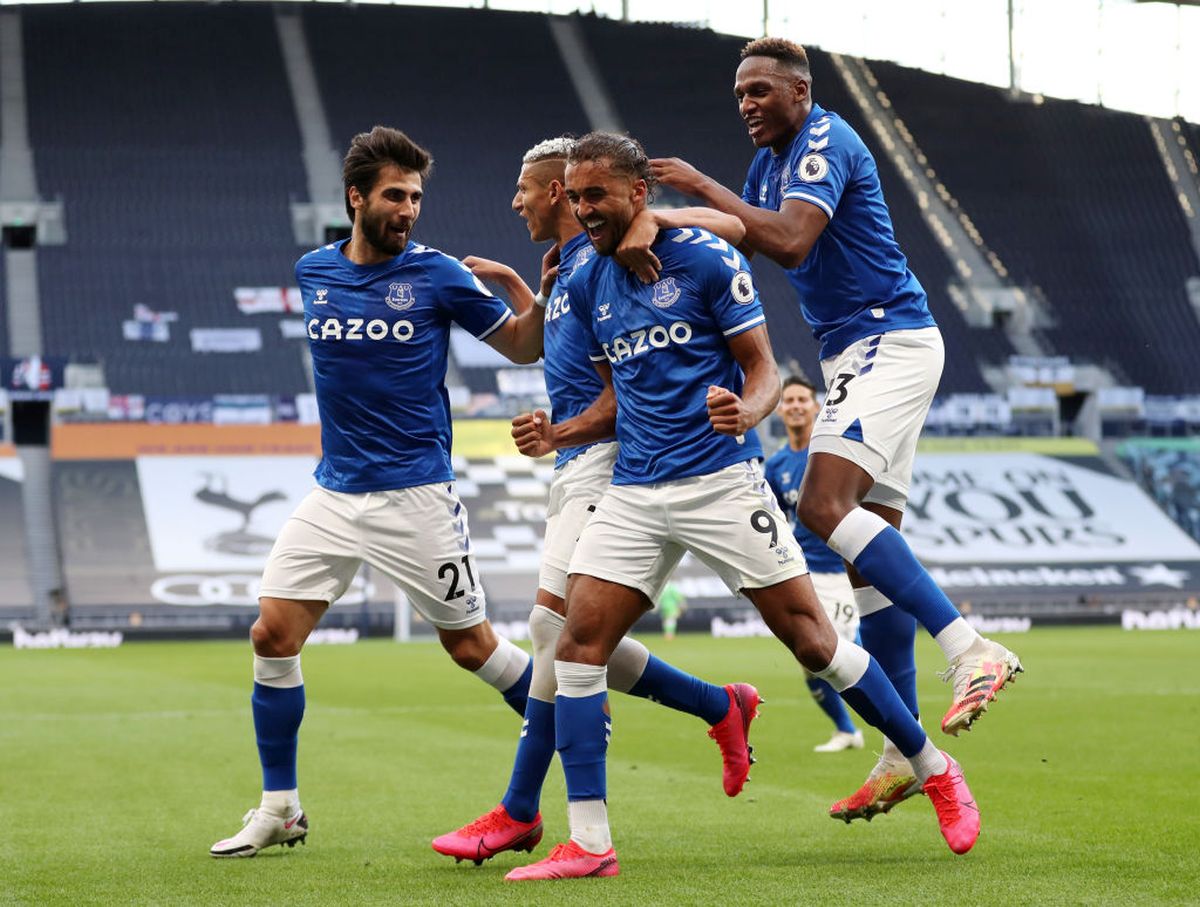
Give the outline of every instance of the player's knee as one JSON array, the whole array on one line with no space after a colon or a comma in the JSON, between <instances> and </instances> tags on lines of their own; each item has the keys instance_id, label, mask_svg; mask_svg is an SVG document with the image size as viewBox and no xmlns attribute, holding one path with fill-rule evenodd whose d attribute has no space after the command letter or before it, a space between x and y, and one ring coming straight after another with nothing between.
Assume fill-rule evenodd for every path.
<instances>
[{"instance_id":1,"label":"player's knee","mask_svg":"<svg viewBox=\"0 0 1200 907\"><path fill-rule=\"evenodd\" d=\"M462 640L448 643L443 642L443 647L458 666L470 672L474 672L480 669L487 660L487 655L479 651L477 646L468 641Z\"/></svg>"},{"instance_id":2,"label":"player's knee","mask_svg":"<svg viewBox=\"0 0 1200 907\"><path fill-rule=\"evenodd\" d=\"M565 616L541 605L537 605L532 609L528 622L530 638L536 658L547 656L553 657L555 652L557 643L565 624Z\"/></svg>"},{"instance_id":3,"label":"player's knee","mask_svg":"<svg viewBox=\"0 0 1200 907\"><path fill-rule=\"evenodd\" d=\"M580 627L572 628L569 620L559 636L555 651L555 660L560 661L585 664L601 664L605 663L603 648L599 641L593 638L593 634L580 633Z\"/></svg>"},{"instance_id":4,"label":"player's knee","mask_svg":"<svg viewBox=\"0 0 1200 907\"><path fill-rule=\"evenodd\" d=\"M250 636L255 653L264 657L288 657L298 654L304 641L295 630L286 621L270 620L260 616L252 626Z\"/></svg>"},{"instance_id":5,"label":"player's knee","mask_svg":"<svg viewBox=\"0 0 1200 907\"><path fill-rule=\"evenodd\" d=\"M570 630L569 626L561 630L554 650L557 661L579 662L578 654L585 648Z\"/></svg>"},{"instance_id":6,"label":"player's knee","mask_svg":"<svg viewBox=\"0 0 1200 907\"><path fill-rule=\"evenodd\" d=\"M470 672L478 671L486 662L495 649L497 642L493 636L490 647L481 634L464 631L444 632L439 634L441 643L444 649L458 666Z\"/></svg>"},{"instance_id":7,"label":"player's knee","mask_svg":"<svg viewBox=\"0 0 1200 907\"><path fill-rule=\"evenodd\" d=\"M836 496L821 490L810 490L806 488L798 503L798 516L802 524L823 539L827 539L838 525L856 504L852 501L842 500Z\"/></svg>"},{"instance_id":8,"label":"player's knee","mask_svg":"<svg viewBox=\"0 0 1200 907\"><path fill-rule=\"evenodd\" d=\"M796 619L793 632L792 649L797 660L807 672L815 673L825 669L832 660L837 647L837 637L827 620L816 619L808 615Z\"/></svg>"}]
</instances>

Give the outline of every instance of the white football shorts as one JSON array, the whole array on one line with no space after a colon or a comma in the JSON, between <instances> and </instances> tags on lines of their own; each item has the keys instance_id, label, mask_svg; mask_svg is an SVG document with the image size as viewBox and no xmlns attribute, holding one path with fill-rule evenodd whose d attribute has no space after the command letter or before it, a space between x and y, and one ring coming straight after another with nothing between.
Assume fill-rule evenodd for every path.
<instances>
[{"instance_id":1,"label":"white football shorts","mask_svg":"<svg viewBox=\"0 0 1200 907\"><path fill-rule=\"evenodd\" d=\"M601 498L611 485L613 469L619 448L617 442L606 442L595 445L573 458L554 473L549 492L544 544L538 582L539 588L565 599L567 570L579 537Z\"/></svg>"},{"instance_id":2,"label":"white football shorts","mask_svg":"<svg viewBox=\"0 0 1200 907\"><path fill-rule=\"evenodd\" d=\"M470 628L486 619L486 601L472 558L466 510L450 481L388 491L348 494L317 487L303 500L281 530L265 566L259 595L277 598L334 602L343 594L364 561L388 577L406 593L412 606L433 626L447 630Z\"/></svg>"},{"instance_id":3,"label":"white football shorts","mask_svg":"<svg viewBox=\"0 0 1200 907\"><path fill-rule=\"evenodd\" d=\"M864 499L903 511L907 500L917 443L940 380L944 362L944 347L939 330L935 327L894 331L861 339L837 355L821 361L827 396L815 421L809 447L812 453L830 453L853 461L876 481Z\"/></svg>"},{"instance_id":4,"label":"white football shorts","mask_svg":"<svg viewBox=\"0 0 1200 907\"><path fill-rule=\"evenodd\" d=\"M743 588L764 588L808 572L804 557L757 461L745 461L702 476L645 485L610 485L582 533L569 566L569 573L589 575L639 590L655 602L685 551L689 551L717 573L735 596Z\"/></svg>"},{"instance_id":5,"label":"white football shorts","mask_svg":"<svg viewBox=\"0 0 1200 907\"><path fill-rule=\"evenodd\" d=\"M830 621L840 637L848 642L855 642L858 635L860 618L852 587L845 570L834 573L824 573L814 572L810 574L813 585L818 598Z\"/></svg>"}]
</instances>

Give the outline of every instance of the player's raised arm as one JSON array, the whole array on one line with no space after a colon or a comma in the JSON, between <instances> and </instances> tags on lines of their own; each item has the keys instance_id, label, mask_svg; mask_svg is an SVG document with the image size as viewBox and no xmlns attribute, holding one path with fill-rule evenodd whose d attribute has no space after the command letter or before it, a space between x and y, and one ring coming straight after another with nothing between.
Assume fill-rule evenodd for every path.
<instances>
[{"instance_id":1,"label":"player's raised arm","mask_svg":"<svg viewBox=\"0 0 1200 907\"><path fill-rule=\"evenodd\" d=\"M462 261L477 278L500 287L507 296L518 314L525 312L534 305L535 297L534 293L514 269L500 262L477 256L468 256Z\"/></svg>"},{"instance_id":2,"label":"player's raised arm","mask_svg":"<svg viewBox=\"0 0 1200 907\"><path fill-rule=\"evenodd\" d=\"M499 328L486 338L486 342L511 361L518 364L532 364L540 358L543 346L544 303L532 306L520 314L505 321Z\"/></svg>"},{"instance_id":3,"label":"player's raised arm","mask_svg":"<svg viewBox=\"0 0 1200 907\"><path fill-rule=\"evenodd\" d=\"M786 268L795 267L802 263L830 220L825 212L815 204L795 199L785 199L779 211L761 208L750 204L711 177L679 158L667 158L650 160L651 170L657 181L701 201L707 206L737 217L745 227L745 239L738 245L748 251L760 252Z\"/></svg>"},{"instance_id":4,"label":"player's raised arm","mask_svg":"<svg viewBox=\"0 0 1200 907\"><path fill-rule=\"evenodd\" d=\"M653 283L658 279L661 264L650 248L661 230L694 227L705 229L735 246L742 244L746 234L746 228L739 218L712 208L700 207L690 207L677 209L645 209L636 215L614 255L621 264L636 274L644 283Z\"/></svg>"},{"instance_id":5,"label":"player's raised arm","mask_svg":"<svg viewBox=\"0 0 1200 907\"><path fill-rule=\"evenodd\" d=\"M528 308L524 309L514 300L519 316L502 324L487 340L496 350L514 362L520 364L536 362L542 355L544 340L544 322L547 300L556 280L560 258L560 247L556 243L543 256L541 281L538 296L529 298ZM505 276L506 280L516 279L528 294L528 287L513 273L511 277Z\"/></svg>"},{"instance_id":6,"label":"player's raised arm","mask_svg":"<svg viewBox=\"0 0 1200 907\"><path fill-rule=\"evenodd\" d=\"M744 383L741 396L725 388L714 386L709 387L706 401L713 430L721 434L738 436L744 434L768 416L777 405L780 394L780 379L765 325L760 325L728 338L728 345L744 374Z\"/></svg>"},{"instance_id":7,"label":"player's raised arm","mask_svg":"<svg viewBox=\"0 0 1200 907\"><path fill-rule=\"evenodd\" d=\"M541 354L543 337L544 301L540 306L528 299L528 289L520 279L505 266L478 258L473 262L501 285L510 285L519 313L515 317L509 306L497 298L485 285L482 279L465 263L449 256L430 261L429 267L435 268L441 279L442 301L446 314L475 337L486 342L507 358L518 364L529 364L537 361Z\"/></svg>"}]
</instances>

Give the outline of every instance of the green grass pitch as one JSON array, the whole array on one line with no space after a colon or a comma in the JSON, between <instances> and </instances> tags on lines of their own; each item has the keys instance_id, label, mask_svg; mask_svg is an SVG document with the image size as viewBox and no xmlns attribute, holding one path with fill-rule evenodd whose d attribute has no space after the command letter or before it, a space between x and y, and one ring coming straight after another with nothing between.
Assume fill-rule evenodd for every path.
<instances>
[{"instance_id":1,"label":"green grass pitch","mask_svg":"<svg viewBox=\"0 0 1200 907\"><path fill-rule=\"evenodd\" d=\"M132 644L110 651L13 651L0 652L0 904L35 904L943 904L1194 903L1200 900L1200 802L1195 772L1200 751L1200 636L1186 631L1136 634L1112 628L1044 629L1003 640L1021 655L1028 670L970 733L955 741L935 730L950 693L934 676L944 659L927 638L919 645L920 698L936 738L961 760L982 811L983 833L972 853L956 858L941 840L930 803L919 797L871 823L837 823L824 815L830 801L853 791L875 760L870 750L821 756L810 751L830 733L787 652L774 640L645 639L655 653L712 681L753 681L768 701L751 735L760 761L744 794L731 801L721 791L719 754L697 719L616 695L609 761L610 812L622 875L613 879L513 885L501 878L528 855L504 854L479 868L434 854L428 841L495 805L504 790L520 723L494 692L454 666L436 645L372 641L349 647L313 647L303 657L309 704L300 746L301 797L312 824L307 846L268 849L253 860L216 861L206 856L210 843L237 830L242 813L258 802L259 780L249 706L250 651L241 643ZM535 857L566 836L563 781L556 761L542 801L547 834Z\"/></svg>"}]
</instances>

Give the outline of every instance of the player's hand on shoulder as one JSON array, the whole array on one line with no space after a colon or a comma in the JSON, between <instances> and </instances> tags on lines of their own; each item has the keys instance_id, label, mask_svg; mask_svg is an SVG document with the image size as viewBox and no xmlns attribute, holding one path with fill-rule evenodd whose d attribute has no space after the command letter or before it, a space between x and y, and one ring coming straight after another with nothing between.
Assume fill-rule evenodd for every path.
<instances>
[{"instance_id":1,"label":"player's hand on shoulder","mask_svg":"<svg viewBox=\"0 0 1200 907\"><path fill-rule=\"evenodd\" d=\"M662 267L660 261L650 248L658 237L659 230L656 220L650 211L643 209L633 219L615 253L615 257L620 264L632 272L644 283L649 284L657 281Z\"/></svg>"},{"instance_id":2,"label":"player's hand on shoulder","mask_svg":"<svg viewBox=\"0 0 1200 907\"><path fill-rule=\"evenodd\" d=\"M547 414L541 410L530 413L522 413L513 419L511 434L518 450L521 454L535 458L541 457L553 452L556 448L554 441L554 428Z\"/></svg>"},{"instance_id":3,"label":"player's hand on shoulder","mask_svg":"<svg viewBox=\"0 0 1200 907\"><path fill-rule=\"evenodd\" d=\"M650 159L649 164L651 172L657 182L689 195L696 195L705 178L704 174L685 161L679 158Z\"/></svg>"},{"instance_id":4,"label":"player's hand on shoulder","mask_svg":"<svg viewBox=\"0 0 1200 907\"><path fill-rule=\"evenodd\" d=\"M554 244L543 256L542 263L542 274L540 288L540 292L543 297L548 297L551 293L558 274L558 269L561 259L561 251L558 244Z\"/></svg>"},{"instance_id":5,"label":"player's hand on shoulder","mask_svg":"<svg viewBox=\"0 0 1200 907\"><path fill-rule=\"evenodd\" d=\"M503 283L518 276L512 268L502 263L489 259L477 256L468 256L461 260L463 264L479 279L496 283Z\"/></svg>"},{"instance_id":6,"label":"player's hand on shoulder","mask_svg":"<svg viewBox=\"0 0 1200 907\"><path fill-rule=\"evenodd\" d=\"M734 436L744 435L753 426L752 415L748 412L742 399L736 394L722 387L709 385L706 400L710 424L717 433Z\"/></svg>"}]
</instances>

